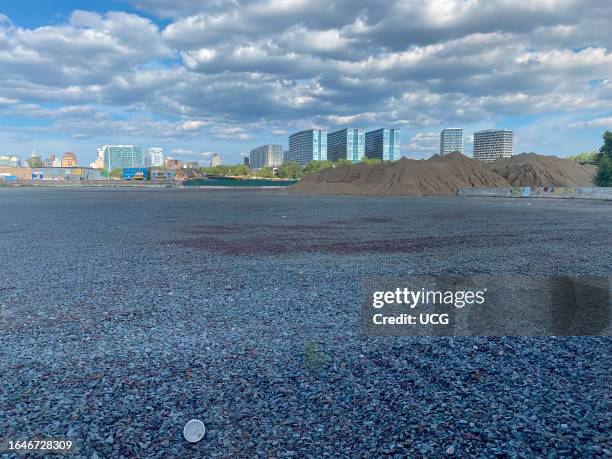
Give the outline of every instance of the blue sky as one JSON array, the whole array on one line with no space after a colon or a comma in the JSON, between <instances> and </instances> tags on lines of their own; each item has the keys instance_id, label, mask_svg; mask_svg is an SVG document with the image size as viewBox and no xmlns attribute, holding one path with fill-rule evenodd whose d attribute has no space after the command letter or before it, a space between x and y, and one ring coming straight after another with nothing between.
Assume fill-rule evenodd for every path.
<instances>
[{"instance_id":1,"label":"blue sky","mask_svg":"<svg viewBox=\"0 0 612 459\"><path fill-rule=\"evenodd\" d=\"M222 154L226 163L241 162L241 155L262 143L286 143L289 133L314 126L331 130L351 126L369 128L385 126L402 128L402 155L421 159L437 152L439 130L449 126L464 128L467 155L472 153L471 136L474 131L489 128L512 128L516 133L515 152L532 151L563 156L599 148L603 131L612 128L611 4L595 0L427 0L388 0L382 8L377 0L213 0L7 1L0 3L0 154L15 154L24 158L34 149L43 156L74 150L82 164L94 160L99 145L121 143L163 147L167 155L206 162L213 151Z\"/></svg>"}]
</instances>

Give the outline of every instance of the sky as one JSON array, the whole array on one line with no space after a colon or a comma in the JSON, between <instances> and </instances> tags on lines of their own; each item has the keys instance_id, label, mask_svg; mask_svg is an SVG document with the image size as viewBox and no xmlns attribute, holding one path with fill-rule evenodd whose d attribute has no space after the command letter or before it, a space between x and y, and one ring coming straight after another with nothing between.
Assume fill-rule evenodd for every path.
<instances>
[{"instance_id":1,"label":"sky","mask_svg":"<svg viewBox=\"0 0 612 459\"><path fill-rule=\"evenodd\" d=\"M96 148L108 144L135 144L147 147L162 147L167 156L206 163L213 151L222 155L226 164L237 163L249 150L264 143L281 143L286 149L288 134L307 128L324 128L330 132L346 127L400 127L402 156L424 159L439 151L439 131L446 127L464 127L465 154L472 155L472 132L501 127L515 131L515 153L528 151L565 156L599 148L603 132L612 126L612 2L597 0L92 0L84 1L4 0L0 3L0 153L28 157L34 148L41 157L73 150L82 165L96 159Z\"/></svg>"}]
</instances>

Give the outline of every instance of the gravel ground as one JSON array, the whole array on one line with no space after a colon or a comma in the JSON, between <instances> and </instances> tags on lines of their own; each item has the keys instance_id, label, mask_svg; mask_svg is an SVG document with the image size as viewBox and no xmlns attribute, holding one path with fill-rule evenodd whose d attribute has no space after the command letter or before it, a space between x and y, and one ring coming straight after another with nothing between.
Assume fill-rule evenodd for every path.
<instances>
[{"instance_id":1,"label":"gravel ground","mask_svg":"<svg viewBox=\"0 0 612 459\"><path fill-rule=\"evenodd\" d=\"M611 454L611 338L369 338L360 336L359 311L363 275L439 274L538 274L611 275L612 206L608 203L544 200L311 197L274 192L156 190L0 189L0 365L3 370L0 392L0 436L15 438L70 437L79 445L76 457L381 457L605 457ZM182 437L182 427L191 418L199 418L208 426L205 440L189 445Z\"/></svg>"}]
</instances>

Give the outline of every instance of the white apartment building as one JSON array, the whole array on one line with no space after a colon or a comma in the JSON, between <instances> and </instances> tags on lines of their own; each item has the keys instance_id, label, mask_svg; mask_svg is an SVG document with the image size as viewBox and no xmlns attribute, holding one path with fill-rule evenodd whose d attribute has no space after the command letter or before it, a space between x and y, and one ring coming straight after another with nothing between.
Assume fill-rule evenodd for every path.
<instances>
[{"instance_id":1,"label":"white apartment building","mask_svg":"<svg viewBox=\"0 0 612 459\"><path fill-rule=\"evenodd\" d=\"M221 166L222 164L222 159L221 155L217 154L218 153L213 153L211 157L210 163L210 167L212 168L214 167Z\"/></svg>"},{"instance_id":2,"label":"white apartment building","mask_svg":"<svg viewBox=\"0 0 612 459\"><path fill-rule=\"evenodd\" d=\"M448 154L454 152L459 152L463 154L464 150L463 145L463 128L447 128L442 130L440 136L440 154L443 155Z\"/></svg>"},{"instance_id":3,"label":"white apartment building","mask_svg":"<svg viewBox=\"0 0 612 459\"><path fill-rule=\"evenodd\" d=\"M513 131L507 130L484 130L486 131L475 132L474 136L473 157L478 160L486 162L492 162L499 158L510 158L513 153L513 146L514 138Z\"/></svg>"},{"instance_id":4,"label":"white apartment building","mask_svg":"<svg viewBox=\"0 0 612 459\"><path fill-rule=\"evenodd\" d=\"M0 155L0 167L20 167L21 163L20 159L16 156L11 155L11 156L6 155L2 155L1 157Z\"/></svg>"},{"instance_id":5,"label":"white apartment building","mask_svg":"<svg viewBox=\"0 0 612 459\"><path fill-rule=\"evenodd\" d=\"M164 163L164 158L163 149L155 147L150 147L147 152L145 159L145 163L146 167L163 167Z\"/></svg>"}]
</instances>

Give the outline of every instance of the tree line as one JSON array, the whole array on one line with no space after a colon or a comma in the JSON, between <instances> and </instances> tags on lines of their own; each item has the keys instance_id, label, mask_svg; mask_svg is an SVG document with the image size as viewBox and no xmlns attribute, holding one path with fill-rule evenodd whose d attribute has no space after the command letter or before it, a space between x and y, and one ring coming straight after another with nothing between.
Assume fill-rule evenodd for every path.
<instances>
[{"instance_id":1,"label":"tree line","mask_svg":"<svg viewBox=\"0 0 612 459\"><path fill-rule=\"evenodd\" d=\"M353 164L351 160L342 159L337 161L311 161L304 166L299 165L296 161L285 162L274 170L269 167L265 167L254 170L245 165L221 165L213 167L203 167L199 168L199 173L207 175L232 176L245 176L263 178L273 178L275 177L287 179L299 179L308 174L314 172L327 168ZM381 161L377 159L370 159L366 158L360 162L368 164L375 164Z\"/></svg>"}]
</instances>

